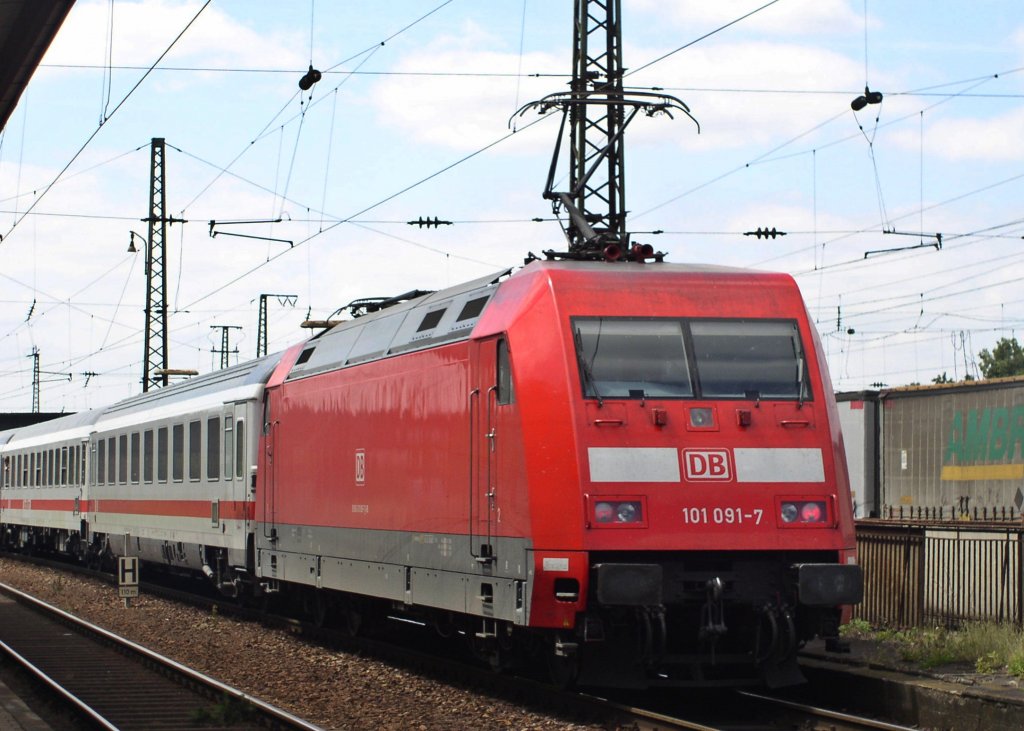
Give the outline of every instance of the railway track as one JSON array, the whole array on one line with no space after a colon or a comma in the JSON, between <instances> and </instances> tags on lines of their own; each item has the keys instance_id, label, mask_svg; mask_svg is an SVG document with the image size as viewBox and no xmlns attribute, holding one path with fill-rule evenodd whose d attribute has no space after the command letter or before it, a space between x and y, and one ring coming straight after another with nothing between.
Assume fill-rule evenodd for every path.
<instances>
[{"instance_id":1,"label":"railway track","mask_svg":"<svg viewBox=\"0 0 1024 731\"><path fill-rule=\"evenodd\" d=\"M179 731L217 728L232 729L267 728L312 731L318 727L94 625L88 623L9 586L0 583L0 649L78 713L91 725L101 729Z\"/></svg>"},{"instance_id":2,"label":"railway track","mask_svg":"<svg viewBox=\"0 0 1024 731\"><path fill-rule=\"evenodd\" d=\"M797 729L804 731L906 731L907 727L841 713L756 693L723 690L657 698L654 694L621 694L604 698L589 694L562 691L532 679L480 671L480 666L463 657L441 657L436 643L419 644L412 639L417 633L405 635L402 629L407 623L399 623L386 633L391 641L362 637L351 637L345 630L322 627L287 616L275 615L242 607L235 602L195 594L160 584L143 585L144 591L179 603L189 603L221 615L242 617L302 636L308 641L365 656L371 656L396 668L405 668L421 676L476 689L493 698L500 698L515 704L523 704L579 722L635 731L748 731ZM67 571L68 565L35 558L27 562ZM76 573L110 583L112 577L72 567ZM0 610L0 640L3 636L4 615ZM408 642L394 642L403 635Z\"/></svg>"},{"instance_id":3,"label":"railway track","mask_svg":"<svg viewBox=\"0 0 1024 731\"><path fill-rule=\"evenodd\" d=\"M916 731L910 727L848 713L836 711L807 704L747 691L737 691L738 695L754 704L753 709L760 707L777 719L785 719L791 728L813 731ZM777 725L771 728L781 728Z\"/></svg>"}]
</instances>

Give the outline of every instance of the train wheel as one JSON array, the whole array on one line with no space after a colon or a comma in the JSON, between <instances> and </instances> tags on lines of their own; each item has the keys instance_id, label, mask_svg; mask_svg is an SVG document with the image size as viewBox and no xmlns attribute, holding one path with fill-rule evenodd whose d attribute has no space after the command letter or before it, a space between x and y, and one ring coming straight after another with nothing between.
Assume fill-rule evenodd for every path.
<instances>
[{"instance_id":1,"label":"train wheel","mask_svg":"<svg viewBox=\"0 0 1024 731\"><path fill-rule=\"evenodd\" d=\"M310 611L313 624L318 628L322 628L327 624L332 604L330 600L322 590L316 590L311 601Z\"/></svg>"},{"instance_id":2,"label":"train wheel","mask_svg":"<svg viewBox=\"0 0 1024 731\"><path fill-rule=\"evenodd\" d=\"M354 603L349 603L343 608L344 624L346 632L353 637L359 636L363 628L363 614Z\"/></svg>"},{"instance_id":3,"label":"train wheel","mask_svg":"<svg viewBox=\"0 0 1024 731\"><path fill-rule=\"evenodd\" d=\"M575 652L559 654L559 647L562 643L560 637L555 636L547 648L546 655L546 661L549 679L552 684L561 689L567 689L574 686L579 676L579 661Z\"/></svg>"}]
</instances>

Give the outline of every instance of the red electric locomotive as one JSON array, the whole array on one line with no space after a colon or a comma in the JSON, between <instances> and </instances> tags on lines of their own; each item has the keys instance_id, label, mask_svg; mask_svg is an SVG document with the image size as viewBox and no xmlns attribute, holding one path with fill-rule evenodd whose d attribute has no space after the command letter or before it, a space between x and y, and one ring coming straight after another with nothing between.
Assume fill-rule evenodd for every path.
<instances>
[{"instance_id":1,"label":"red electric locomotive","mask_svg":"<svg viewBox=\"0 0 1024 731\"><path fill-rule=\"evenodd\" d=\"M736 682L761 676L773 685L799 680L794 651L808 637L835 637L842 605L860 601L862 581L857 564L849 489L835 404L820 344L793 279L785 275L670 264L535 261L508 279L503 275L425 296L343 324L286 353L267 383L256 495L255 571L268 589L303 584L323 617L339 611L353 625L382 610L420 617L443 632L462 631L495 666L540 653L560 680L625 687Z\"/></svg>"}]
</instances>

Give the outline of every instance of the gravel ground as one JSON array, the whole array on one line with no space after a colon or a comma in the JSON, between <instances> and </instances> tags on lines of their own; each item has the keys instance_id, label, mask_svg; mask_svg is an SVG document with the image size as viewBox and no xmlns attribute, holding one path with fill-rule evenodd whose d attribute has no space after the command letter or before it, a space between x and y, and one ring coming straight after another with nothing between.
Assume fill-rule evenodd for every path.
<instances>
[{"instance_id":1,"label":"gravel ground","mask_svg":"<svg viewBox=\"0 0 1024 731\"><path fill-rule=\"evenodd\" d=\"M323 727L332 729L426 731L460 729L498 729L594 731L603 727L575 724L522 709L509 703L454 686L427 679L377 661L311 645L285 631L273 630L158 598L139 596L127 610L112 586L0 558L0 581L19 589Z\"/></svg>"}]
</instances>

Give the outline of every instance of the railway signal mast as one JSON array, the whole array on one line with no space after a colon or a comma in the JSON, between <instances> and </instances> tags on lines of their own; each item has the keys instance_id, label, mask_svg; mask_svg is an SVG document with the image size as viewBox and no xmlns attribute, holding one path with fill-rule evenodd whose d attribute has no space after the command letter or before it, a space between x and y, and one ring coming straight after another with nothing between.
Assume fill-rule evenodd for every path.
<instances>
[{"instance_id":1,"label":"railway signal mast","mask_svg":"<svg viewBox=\"0 0 1024 731\"><path fill-rule=\"evenodd\" d=\"M623 85L624 68L622 64L620 0L574 0L573 74L570 91L551 94L520 109L517 116L534 107L542 114L555 109L562 110L562 119L544 193L557 217L564 210L569 220L563 228L568 240L568 252L544 251L548 259L560 258L582 260L628 261L663 260L664 253L655 251L650 245L632 244L626 227L624 141L624 130L641 110L648 116L678 110L696 122L685 103L673 96L646 91L626 89ZM567 123L569 128L569 167L568 190L554 191L557 167Z\"/></svg>"}]
</instances>

